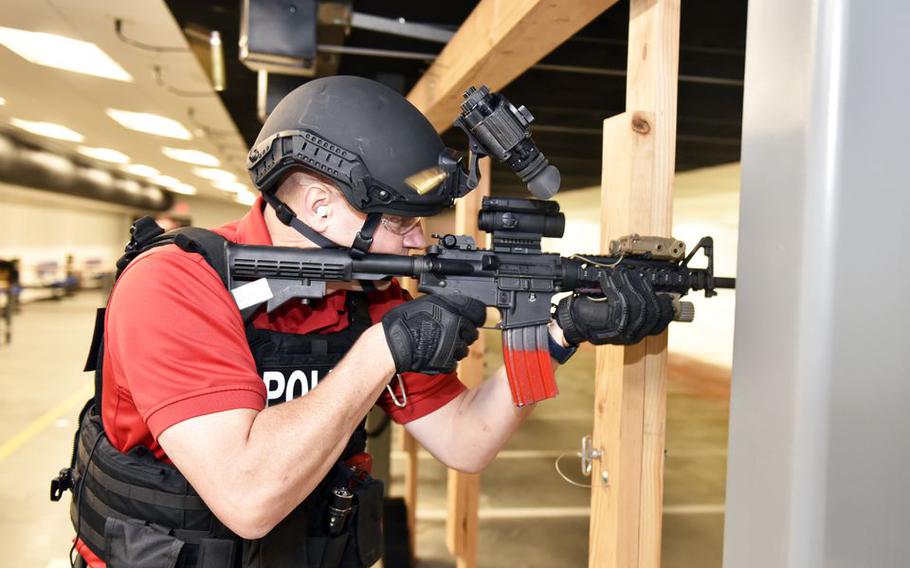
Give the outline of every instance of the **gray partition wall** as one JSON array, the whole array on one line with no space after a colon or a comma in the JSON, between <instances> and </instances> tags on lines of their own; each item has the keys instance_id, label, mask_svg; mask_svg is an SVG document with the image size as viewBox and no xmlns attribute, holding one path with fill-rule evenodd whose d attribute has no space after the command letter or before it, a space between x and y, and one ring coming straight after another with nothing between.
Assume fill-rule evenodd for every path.
<instances>
[{"instance_id":1,"label":"gray partition wall","mask_svg":"<svg viewBox=\"0 0 910 568\"><path fill-rule=\"evenodd\" d=\"M753 0L749 2L746 62L742 164L741 220L724 555L724 568L910 567L910 67L910 3L905 0Z\"/></svg>"}]
</instances>

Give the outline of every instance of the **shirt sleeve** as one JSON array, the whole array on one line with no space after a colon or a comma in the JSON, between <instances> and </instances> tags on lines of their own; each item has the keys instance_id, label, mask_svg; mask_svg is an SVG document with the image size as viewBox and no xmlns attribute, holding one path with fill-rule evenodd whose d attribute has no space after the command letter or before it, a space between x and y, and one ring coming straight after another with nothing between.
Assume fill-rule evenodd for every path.
<instances>
[{"instance_id":1,"label":"shirt sleeve","mask_svg":"<svg viewBox=\"0 0 910 568\"><path fill-rule=\"evenodd\" d=\"M394 377L387 389L383 390L378 402L379 406L385 410L396 423L403 424L430 414L458 397L466 388L455 372L435 375L408 372L401 374L401 384ZM394 307L412 299L406 290L401 289L397 281L393 280L389 288L381 292L373 292L371 296L370 315L373 322L379 322L384 314ZM405 401L406 396L405 406L398 406Z\"/></svg>"},{"instance_id":2,"label":"shirt sleeve","mask_svg":"<svg viewBox=\"0 0 910 568\"><path fill-rule=\"evenodd\" d=\"M467 389L458 378L455 372L446 374L432 375L420 373L401 373L402 383L393 378L388 388L383 391L378 402L379 406L397 423L404 424L430 414L450 402ZM393 390L395 397L394 401L388 389ZM398 400L399 404L405 402L404 406L398 406L395 401ZM405 392L403 396L402 391L402 384Z\"/></svg>"},{"instance_id":3,"label":"shirt sleeve","mask_svg":"<svg viewBox=\"0 0 910 568\"><path fill-rule=\"evenodd\" d=\"M238 408L264 409L265 390L248 347L242 320L230 295L215 272L198 256L163 248L133 261L118 281L111 298L106 324L106 349L115 365L115 372L124 382L137 409L155 438L168 427L192 417Z\"/></svg>"}]
</instances>

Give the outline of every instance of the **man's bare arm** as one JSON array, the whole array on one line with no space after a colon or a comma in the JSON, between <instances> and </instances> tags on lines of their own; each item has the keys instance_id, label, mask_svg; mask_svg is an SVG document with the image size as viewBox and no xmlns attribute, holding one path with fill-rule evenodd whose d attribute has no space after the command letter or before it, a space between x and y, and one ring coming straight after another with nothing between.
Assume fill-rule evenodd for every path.
<instances>
[{"instance_id":1,"label":"man's bare arm","mask_svg":"<svg viewBox=\"0 0 910 568\"><path fill-rule=\"evenodd\" d=\"M237 409L197 417L175 424L160 434L159 442L168 456L222 522L243 538L259 538L267 533L308 495L336 462L355 428L367 413L394 372L394 366L381 326L376 324L365 332L327 378L305 396L258 412L250 409Z\"/></svg>"}]
</instances>

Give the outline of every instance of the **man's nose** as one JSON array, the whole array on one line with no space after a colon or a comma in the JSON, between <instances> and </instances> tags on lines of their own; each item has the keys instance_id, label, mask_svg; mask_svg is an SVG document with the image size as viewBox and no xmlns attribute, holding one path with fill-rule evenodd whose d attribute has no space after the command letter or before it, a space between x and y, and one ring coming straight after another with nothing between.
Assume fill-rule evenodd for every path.
<instances>
[{"instance_id":1,"label":"man's nose","mask_svg":"<svg viewBox=\"0 0 910 568\"><path fill-rule=\"evenodd\" d=\"M416 224L412 229L405 234L402 243L405 248L414 249L422 249L427 247L427 241L424 233L422 221Z\"/></svg>"}]
</instances>

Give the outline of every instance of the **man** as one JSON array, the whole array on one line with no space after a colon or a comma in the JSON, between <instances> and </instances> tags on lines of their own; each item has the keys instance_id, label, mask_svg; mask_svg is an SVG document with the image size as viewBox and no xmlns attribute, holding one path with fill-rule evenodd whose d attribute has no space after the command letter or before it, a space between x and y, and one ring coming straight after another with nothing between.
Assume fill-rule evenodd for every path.
<instances>
[{"instance_id":1,"label":"man","mask_svg":"<svg viewBox=\"0 0 910 568\"><path fill-rule=\"evenodd\" d=\"M81 428L72 516L79 538L77 550L90 566L263 566L369 566L378 559L381 486L369 479L363 448L363 418L376 402L443 463L458 470L477 473L488 464L532 409L514 407L503 368L470 392L458 381L453 369L475 339L485 316L483 305L470 298L423 297L412 302L396 281L339 287L312 305L293 301L268 314L262 309L245 322L205 247L193 249L185 244L154 247L128 263L113 291L104 324L100 416L90 408ZM403 97L378 83L354 77L331 77L311 81L288 95L271 114L251 152L248 167L262 196L243 219L215 230L221 237L237 243L307 248L341 246L352 252L401 254L427 246L418 215L432 215L453 203L455 176L421 195L406 185L405 177L443 162L448 154L432 127ZM619 284L624 317L608 318L612 304L580 298L565 299L559 309L561 326L550 323L554 357L564 360L580 340L629 342L664 329L672 313L668 298L654 294L641 278L627 273Z\"/></svg>"}]
</instances>

